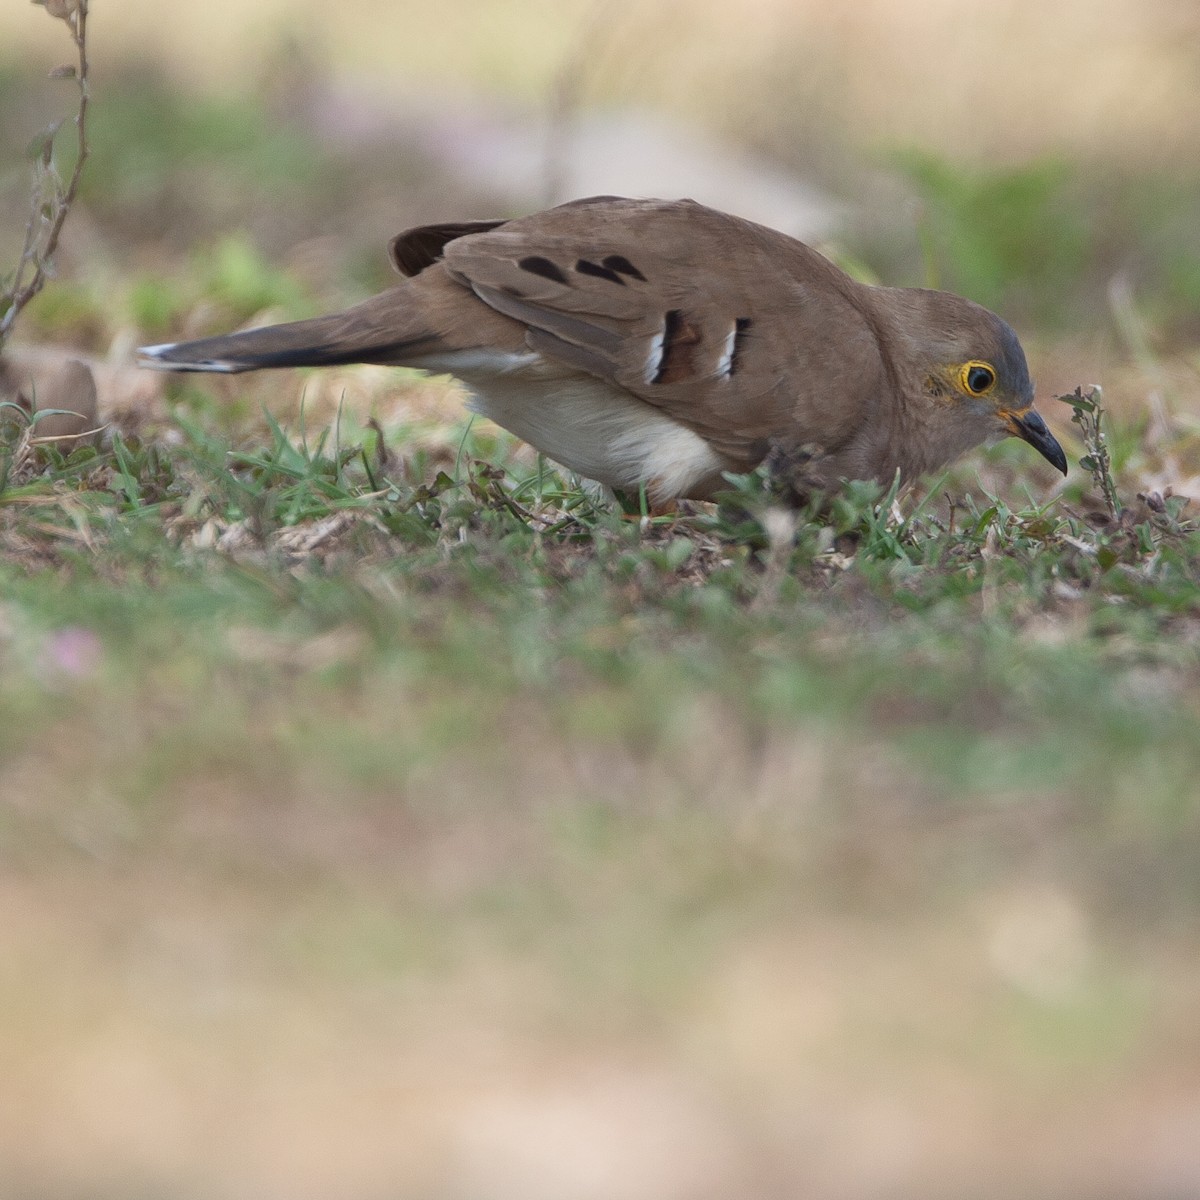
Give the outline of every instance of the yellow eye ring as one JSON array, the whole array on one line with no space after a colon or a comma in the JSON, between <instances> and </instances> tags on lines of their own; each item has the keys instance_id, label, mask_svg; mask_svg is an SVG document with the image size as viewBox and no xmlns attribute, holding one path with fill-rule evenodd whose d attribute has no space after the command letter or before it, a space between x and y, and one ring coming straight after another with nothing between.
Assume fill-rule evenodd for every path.
<instances>
[{"instance_id":1,"label":"yellow eye ring","mask_svg":"<svg viewBox=\"0 0 1200 1200\"><path fill-rule=\"evenodd\" d=\"M992 366L984 362L974 360L963 364L959 370L958 382L962 390L970 395L981 396L990 391L996 382L996 373Z\"/></svg>"}]
</instances>

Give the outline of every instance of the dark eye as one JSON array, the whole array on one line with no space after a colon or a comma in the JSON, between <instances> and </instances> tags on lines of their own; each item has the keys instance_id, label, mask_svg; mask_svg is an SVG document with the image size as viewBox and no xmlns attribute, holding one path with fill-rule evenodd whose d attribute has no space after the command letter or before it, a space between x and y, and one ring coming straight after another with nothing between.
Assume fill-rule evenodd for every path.
<instances>
[{"instance_id":1,"label":"dark eye","mask_svg":"<svg viewBox=\"0 0 1200 1200\"><path fill-rule=\"evenodd\" d=\"M987 392L994 384L996 380L995 372L988 365L980 363L970 363L965 369L963 377L968 391L975 395L981 395Z\"/></svg>"}]
</instances>

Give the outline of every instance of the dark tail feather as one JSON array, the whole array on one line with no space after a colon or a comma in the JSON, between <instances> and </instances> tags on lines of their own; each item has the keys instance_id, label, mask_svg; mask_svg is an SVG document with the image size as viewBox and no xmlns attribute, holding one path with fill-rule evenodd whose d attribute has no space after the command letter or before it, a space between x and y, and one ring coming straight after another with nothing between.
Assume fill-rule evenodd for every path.
<instances>
[{"instance_id":1,"label":"dark tail feather","mask_svg":"<svg viewBox=\"0 0 1200 1200\"><path fill-rule=\"evenodd\" d=\"M339 365L353 363L402 363L422 348L436 345L436 336L414 327L411 319L405 320L392 292L383 294L343 313L198 340L141 347L138 352L140 365L163 370L235 373L268 368Z\"/></svg>"}]
</instances>

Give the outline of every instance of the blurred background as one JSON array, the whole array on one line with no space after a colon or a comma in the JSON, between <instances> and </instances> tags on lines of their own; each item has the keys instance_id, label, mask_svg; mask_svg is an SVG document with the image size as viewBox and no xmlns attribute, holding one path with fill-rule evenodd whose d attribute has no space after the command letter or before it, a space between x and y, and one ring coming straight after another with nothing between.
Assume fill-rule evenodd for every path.
<instances>
[{"instance_id":1,"label":"blurred background","mask_svg":"<svg viewBox=\"0 0 1200 1200\"><path fill-rule=\"evenodd\" d=\"M193 776L167 739L151 768L174 781L173 807L125 841L124 725L115 715L102 743L55 740L2 776L14 812L26 814L101 756L117 780L58 829L86 864L13 839L8 854L21 866L0 887L0 1193L22 1198L201 1197L498 1200L685 1200L722 1197L1187 1199L1200 1195L1199 962L1138 941L1139 881L1120 872L1101 907L1134 947L1123 958L1097 932L1087 889L1127 859L1090 839L1080 812L1032 767L987 759L993 785L979 811L923 807L929 784L906 758L835 723L755 737L698 697L649 753L546 739L541 709L482 724L474 756L412 767L413 806L397 810L370 781L371 739L389 738L384 687L362 702L350 807L308 770L244 781L240 762ZM21 319L20 339L73 346L114 369L100 384L102 414L133 430L196 387L233 401L227 383L122 375L134 345L328 309L388 283L387 239L421 221L517 214L583 193L690 195L812 240L863 278L955 289L1002 312L1022 334L1050 423L1065 427L1045 398L1097 381L1123 427L1116 453L1155 485L1200 491L1200 6L1192 0L485 0L209 0L201 4L92 0L93 155L58 258L59 276ZM0 7L0 264L17 260L28 192L25 148L51 116L71 114L68 85L45 77L69 50L62 29L34 5ZM460 401L450 386L372 371L239 382L242 415L266 401L281 418L306 403L453 424ZM1194 915L1195 883L1185 854L1161 887ZM746 799L746 828L690 804L716 794ZM843 797L845 826L805 823L824 794ZM1164 797L1192 784L1167 763L1145 766ZM606 816L612 790L663 804ZM1028 820L1009 801L1030 791L1055 799ZM459 823L447 810L484 796L483 812ZM286 726L268 692L252 710ZM1156 454L1154 432L1170 426L1171 456ZM848 710L870 687L850 678ZM253 661L288 651L252 644Z\"/></svg>"}]
</instances>

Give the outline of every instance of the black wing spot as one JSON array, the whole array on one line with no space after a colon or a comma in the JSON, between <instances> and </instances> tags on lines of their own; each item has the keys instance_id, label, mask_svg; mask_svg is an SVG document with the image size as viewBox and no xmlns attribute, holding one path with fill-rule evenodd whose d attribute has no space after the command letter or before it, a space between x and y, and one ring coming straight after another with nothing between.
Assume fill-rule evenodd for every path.
<instances>
[{"instance_id":1,"label":"black wing spot","mask_svg":"<svg viewBox=\"0 0 1200 1200\"><path fill-rule=\"evenodd\" d=\"M747 317L740 317L735 319L734 338L729 360L728 375L732 376L739 368L739 356L743 349L747 335L752 327L753 323L752 319Z\"/></svg>"},{"instance_id":2,"label":"black wing spot","mask_svg":"<svg viewBox=\"0 0 1200 1200\"><path fill-rule=\"evenodd\" d=\"M607 266L597 264L587 260L580 259L575 264L575 271L581 274L601 278L625 287L625 282L617 272Z\"/></svg>"},{"instance_id":3,"label":"black wing spot","mask_svg":"<svg viewBox=\"0 0 1200 1200\"><path fill-rule=\"evenodd\" d=\"M646 283L646 277L623 255L615 254L604 257L602 265L609 270L621 275L626 275Z\"/></svg>"},{"instance_id":4,"label":"black wing spot","mask_svg":"<svg viewBox=\"0 0 1200 1200\"><path fill-rule=\"evenodd\" d=\"M519 268L527 272L550 280L565 285L569 282L562 270L553 262L547 258L540 256L527 256L518 261Z\"/></svg>"},{"instance_id":5,"label":"black wing spot","mask_svg":"<svg viewBox=\"0 0 1200 1200\"><path fill-rule=\"evenodd\" d=\"M688 320L681 310L670 310L665 313L660 358L656 371L651 381L654 384L669 384L685 381L693 376L692 350L701 340L702 335L700 329Z\"/></svg>"},{"instance_id":6,"label":"black wing spot","mask_svg":"<svg viewBox=\"0 0 1200 1200\"><path fill-rule=\"evenodd\" d=\"M667 371L671 348L677 335L682 318L681 310L668 310L664 316L664 323L659 360L655 373L651 381L652 384L658 384L663 382Z\"/></svg>"}]
</instances>

